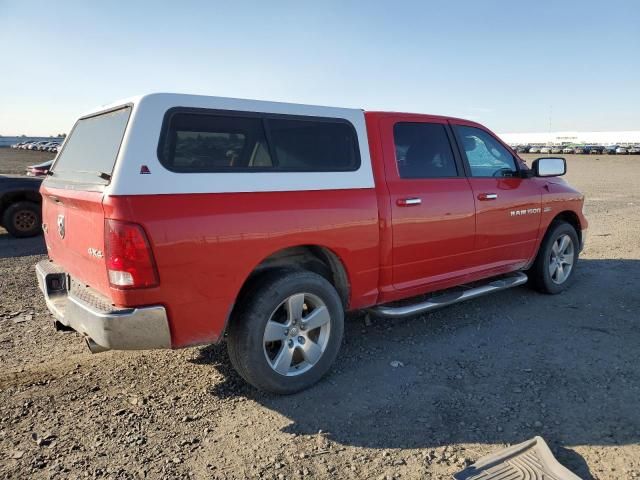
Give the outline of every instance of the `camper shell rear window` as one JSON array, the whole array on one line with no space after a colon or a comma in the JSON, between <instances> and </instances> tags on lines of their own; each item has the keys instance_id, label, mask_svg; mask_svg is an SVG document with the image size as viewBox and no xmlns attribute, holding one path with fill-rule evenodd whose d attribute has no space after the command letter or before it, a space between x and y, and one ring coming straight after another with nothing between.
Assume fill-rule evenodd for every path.
<instances>
[{"instance_id":1,"label":"camper shell rear window","mask_svg":"<svg viewBox=\"0 0 640 480\"><path fill-rule=\"evenodd\" d=\"M131 113L131 106L126 106L82 118L76 123L52 167L51 178L54 182L68 182L72 184L91 185L106 185L110 181L118 154Z\"/></svg>"},{"instance_id":2,"label":"camper shell rear window","mask_svg":"<svg viewBox=\"0 0 640 480\"><path fill-rule=\"evenodd\" d=\"M164 120L158 150L159 160L168 170L179 173L234 172L337 172L358 170L361 163L356 130L346 119L199 109L175 108L168 111Z\"/></svg>"}]
</instances>

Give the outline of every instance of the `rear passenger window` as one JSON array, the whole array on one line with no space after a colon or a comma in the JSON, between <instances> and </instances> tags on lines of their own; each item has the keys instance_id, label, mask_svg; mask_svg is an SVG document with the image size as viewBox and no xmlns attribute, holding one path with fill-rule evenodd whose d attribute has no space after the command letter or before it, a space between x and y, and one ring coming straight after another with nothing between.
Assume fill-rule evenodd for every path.
<instances>
[{"instance_id":1,"label":"rear passenger window","mask_svg":"<svg viewBox=\"0 0 640 480\"><path fill-rule=\"evenodd\" d=\"M343 120L307 118L253 114L242 114L232 116L207 113L174 113L168 113L168 121L163 129L159 152L161 163L170 170L177 172L218 172L287 171L320 172L357 170L361 165L355 129L349 122Z\"/></svg>"},{"instance_id":2,"label":"rear passenger window","mask_svg":"<svg viewBox=\"0 0 640 480\"><path fill-rule=\"evenodd\" d=\"M456 164L445 126L441 124L423 123L397 123L394 127L394 136L397 164L400 177L409 179L454 177L458 175Z\"/></svg>"}]
</instances>

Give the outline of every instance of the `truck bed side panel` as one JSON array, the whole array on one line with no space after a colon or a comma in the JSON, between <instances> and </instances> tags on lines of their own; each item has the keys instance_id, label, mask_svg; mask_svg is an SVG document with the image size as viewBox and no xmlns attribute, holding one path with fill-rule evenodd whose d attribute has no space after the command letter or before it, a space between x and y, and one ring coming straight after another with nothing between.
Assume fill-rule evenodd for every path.
<instances>
[{"instance_id":1,"label":"truck bed side panel","mask_svg":"<svg viewBox=\"0 0 640 480\"><path fill-rule=\"evenodd\" d=\"M242 285L256 266L269 255L288 247L313 244L327 248L336 254L346 269L350 286L350 309L374 304L377 297L378 265L378 213L374 188L339 190L238 193L117 196L105 198L105 217L139 222L148 233L156 263L160 266L160 287L127 291L111 289L111 296L118 305L129 306L164 304L168 310L174 347L215 342L223 332L227 318Z\"/></svg>"}]
</instances>

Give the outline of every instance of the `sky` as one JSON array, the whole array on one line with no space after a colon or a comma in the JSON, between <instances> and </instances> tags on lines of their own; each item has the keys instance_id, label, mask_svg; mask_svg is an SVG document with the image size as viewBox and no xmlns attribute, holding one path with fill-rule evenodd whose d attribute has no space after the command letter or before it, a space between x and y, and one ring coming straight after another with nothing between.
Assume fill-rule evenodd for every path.
<instances>
[{"instance_id":1,"label":"sky","mask_svg":"<svg viewBox=\"0 0 640 480\"><path fill-rule=\"evenodd\" d=\"M65 0L51 2L24 0L0 0L0 135L49 135L68 131L81 113L118 99L151 92L175 92L347 107L451 115L475 120L498 132L519 132L640 130L640 0L527 1L469 0L441 1L302 1L120 1L96 2Z\"/></svg>"}]
</instances>

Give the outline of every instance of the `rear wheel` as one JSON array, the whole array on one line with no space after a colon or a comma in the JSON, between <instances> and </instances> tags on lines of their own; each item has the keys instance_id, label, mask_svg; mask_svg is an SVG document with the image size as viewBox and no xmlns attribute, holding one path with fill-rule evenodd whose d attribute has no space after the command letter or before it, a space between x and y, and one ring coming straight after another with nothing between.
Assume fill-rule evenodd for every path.
<instances>
[{"instance_id":1,"label":"rear wheel","mask_svg":"<svg viewBox=\"0 0 640 480\"><path fill-rule=\"evenodd\" d=\"M9 206L5 211L3 217L3 225L10 234L16 237L28 237L38 235L41 231L41 207L36 203L28 201L20 201Z\"/></svg>"},{"instance_id":2,"label":"rear wheel","mask_svg":"<svg viewBox=\"0 0 640 480\"><path fill-rule=\"evenodd\" d=\"M234 316L229 329L227 342L230 359L234 367L245 380L259 389L280 394L289 394L305 389L317 382L329 370L337 355L342 341L344 312L340 298L334 287L320 275L305 271L285 271L264 276L245 297Z\"/></svg>"},{"instance_id":3,"label":"rear wheel","mask_svg":"<svg viewBox=\"0 0 640 480\"><path fill-rule=\"evenodd\" d=\"M529 272L530 278L534 287L543 293L556 294L566 289L573 281L575 267L578 261L579 247L578 235L573 226L563 221L559 221L552 224L544 238L534 264Z\"/></svg>"}]
</instances>

